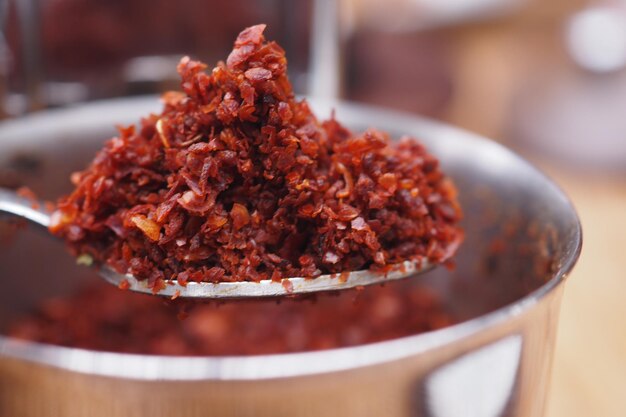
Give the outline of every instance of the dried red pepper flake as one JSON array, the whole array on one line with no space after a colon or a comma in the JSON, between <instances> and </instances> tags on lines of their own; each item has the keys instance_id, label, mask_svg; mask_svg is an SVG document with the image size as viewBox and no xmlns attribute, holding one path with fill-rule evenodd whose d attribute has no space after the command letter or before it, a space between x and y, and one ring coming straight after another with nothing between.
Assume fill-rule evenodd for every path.
<instances>
[{"instance_id":1,"label":"dried red pepper flake","mask_svg":"<svg viewBox=\"0 0 626 417\"><path fill-rule=\"evenodd\" d=\"M161 100L164 104L172 106L175 106L182 102L186 97L187 96L183 93L178 91L170 91L165 93L161 96Z\"/></svg>"},{"instance_id":2,"label":"dried red pepper flake","mask_svg":"<svg viewBox=\"0 0 626 417\"><path fill-rule=\"evenodd\" d=\"M341 258L336 253L329 251L324 254L322 261L327 264L335 264L340 261Z\"/></svg>"},{"instance_id":3,"label":"dried red pepper flake","mask_svg":"<svg viewBox=\"0 0 626 417\"><path fill-rule=\"evenodd\" d=\"M150 219L143 215L135 215L130 218L131 222L147 236L150 240L154 241L158 241L160 236L160 226L154 221Z\"/></svg>"},{"instance_id":4,"label":"dried red pepper flake","mask_svg":"<svg viewBox=\"0 0 626 417\"><path fill-rule=\"evenodd\" d=\"M253 82L266 81L272 78L272 73L270 70L263 68L252 68L244 72L245 77L249 80Z\"/></svg>"},{"instance_id":5,"label":"dried red pepper flake","mask_svg":"<svg viewBox=\"0 0 626 417\"><path fill-rule=\"evenodd\" d=\"M120 270L149 281L157 292L167 281L256 281L300 276L309 277L373 267L380 268L407 260L443 263L452 257L463 237L458 224L462 214L452 182L441 172L437 159L415 140L406 137L394 143L386 133L372 129L360 134L353 133L334 118L320 122L305 102L296 100L287 76L287 61L282 47L263 38L264 24L245 29L239 36L227 60L208 73L206 64L184 57L178 66L182 91L164 93L162 113L143 118L138 126L118 127L119 135L108 141L86 170L71 176L76 190L59 201L51 231L65 239L76 254L88 253Z\"/></svg>"},{"instance_id":6,"label":"dried red pepper flake","mask_svg":"<svg viewBox=\"0 0 626 417\"><path fill-rule=\"evenodd\" d=\"M392 193L396 192L397 186L397 179L395 174L393 173L385 173L378 178L378 183L389 192Z\"/></svg>"},{"instance_id":7,"label":"dried red pepper flake","mask_svg":"<svg viewBox=\"0 0 626 417\"><path fill-rule=\"evenodd\" d=\"M166 283L162 278L158 278L153 282L152 287L152 292L155 294L157 294L162 290L166 288Z\"/></svg>"},{"instance_id":8,"label":"dried red pepper flake","mask_svg":"<svg viewBox=\"0 0 626 417\"><path fill-rule=\"evenodd\" d=\"M162 119L160 119L155 123L155 127L163 144L164 148L169 148L170 146L169 139L168 139L164 130L163 124L164 124Z\"/></svg>"},{"instance_id":9,"label":"dried red pepper flake","mask_svg":"<svg viewBox=\"0 0 626 417\"><path fill-rule=\"evenodd\" d=\"M283 279L281 282L282 287L283 287L288 294L289 294L293 293L294 289L293 284L290 280Z\"/></svg>"},{"instance_id":10,"label":"dried red pepper flake","mask_svg":"<svg viewBox=\"0 0 626 417\"><path fill-rule=\"evenodd\" d=\"M250 215L247 209L244 205L238 203L234 203L232 208L230 212L230 216L232 220L233 226L235 230L239 230L250 222Z\"/></svg>"},{"instance_id":11,"label":"dried red pepper flake","mask_svg":"<svg viewBox=\"0 0 626 417\"><path fill-rule=\"evenodd\" d=\"M49 212L53 212L55 210L56 206L57 205L53 202L49 201L44 201L44 209Z\"/></svg>"},{"instance_id":12,"label":"dried red pepper flake","mask_svg":"<svg viewBox=\"0 0 626 417\"><path fill-rule=\"evenodd\" d=\"M30 204L33 209L39 209L40 204L36 194L28 187L24 186L17 188L16 193L17 195L28 200Z\"/></svg>"}]
</instances>

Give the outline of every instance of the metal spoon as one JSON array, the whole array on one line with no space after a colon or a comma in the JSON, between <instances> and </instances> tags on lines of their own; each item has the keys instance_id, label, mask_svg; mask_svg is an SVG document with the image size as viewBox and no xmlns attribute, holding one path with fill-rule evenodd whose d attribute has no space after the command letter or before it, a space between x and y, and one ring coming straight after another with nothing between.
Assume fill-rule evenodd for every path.
<instances>
[{"instance_id":1,"label":"metal spoon","mask_svg":"<svg viewBox=\"0 0 626 417\"><path fill-rule=\"evenodd\" d=\"M167 281L167 286L156 294L160 296L191 298L244 298L281 296L339 290L381 283L406 278L431 269L434 265L425 260L420 262L414 261L407 261L395 265L386 272L379 272L367 270L362 270L341 274L329 274L319 276L313 279L300 277L286 278L279 282L268 280L257 282L242 281L238 282L201 283L191 282L183 286L175 280ZM27 220L32 223L42 226L47 229L50 223L51 213L45 209L45 205L17 195L15 192L0 188L0 216L6 214ZM100 265L99 270L100 276L113 285L118 285L124 281L128 282L130 290L142 293L154 294L152 289L148 284L147 280L138 280L132 275L118 273L106 265Z\"/></svg>"}]
</instances>

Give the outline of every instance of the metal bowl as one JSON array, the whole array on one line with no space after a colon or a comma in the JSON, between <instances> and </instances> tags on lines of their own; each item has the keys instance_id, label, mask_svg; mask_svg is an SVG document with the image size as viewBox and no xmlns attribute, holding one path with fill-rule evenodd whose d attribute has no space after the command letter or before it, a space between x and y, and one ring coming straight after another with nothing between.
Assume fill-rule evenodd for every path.
<instances>
[{"instance_id":1,"label":"metal bowl","mask_svg":"<svg viewBox=\"0 0 626 417\"><path fill-rule=\"evenodd\" d=\"M581 228L574 209L562 191L528 163L496 143L449 126L421 118L353 104L312 102L313 109L323 118L336 108L337 118L357 131L373 126L397 136L409 134L424 142L456 181L465 213L466 241L458 254L456 270L440 269L411 281L412 285L426 285L443 295L448 308L461 322L441 330L355 347L289 354L217 357L187 357L120 354L37 344L0 336L0 416L79 416L317 416L324 415L363 416L524 416L543 416L564 279L575 264L581 248ZM0 125L0 186L26 184L44 198L54 198L69 189L68 175L82 168L104 141L114 133L114 124L132 123L160 106L155 97L107 101L35 114ZM33 231L23 230L10 244L0 243L0 327L46 297L68 293L80 283L82 274L60 244ZM506 242L506 250L493 252L494 242Z\"/></svg>"}]
</instances>

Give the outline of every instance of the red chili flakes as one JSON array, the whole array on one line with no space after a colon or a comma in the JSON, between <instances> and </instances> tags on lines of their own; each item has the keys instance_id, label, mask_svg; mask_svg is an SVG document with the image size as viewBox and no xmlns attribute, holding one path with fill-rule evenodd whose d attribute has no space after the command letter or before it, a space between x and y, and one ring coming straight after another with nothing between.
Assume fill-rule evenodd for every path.
<instances>
[{"instance_id":1,"label":"red chili flakes","mask_svg":"<svg viewBox=\"0 0 626 417\"><path fill-rule=\"evenodd\" d=\"M167 284L166 283L163 279L159 277L160 278L155 279L151 286L153 294L158 294L161 290L165 289Z\"/></svg>"},{"instance_id":2,"label":"red chili flakes","mask_svg":"<svg viewBox=\"0 0 626 417\"><path fill-rule=\"evenodd\" d=\"M150 240L154 241L158 241L160 236L160 226L154 221L149 219L142 215L135 215L130 218L131 222L147 236Z\"/></svg>"},{"instance_id":3,"label":"red chili flakes","mask_svg":"<svg viewBox=\"0 0 626 417\"><path fill-rule=\"evenodd\" d=\"M392 194L397 190L397 179L395 174L393 173L385 173L378 178L378 184L382 186L387 191Z\"/></svg>"},{"instance_id":4,"label":"red chili flakes","mask_svg":"<svg viewBox=\"0 0 626 417\"><path fill-rule=\"evenodd\" d=\"M50 201L45 201L44 204L44 209L49 212L53 212L56 208L56 204Z\"/></svg>"},{"instance_id":5,"label":"red chili flakes","mask_svg":"<svg viewBox=\"0 0 626 417\"><path fill-rule=\"evenodd\" d=\"M217 355L252 355L306 351L344 347L376 342L425 332L455 323L458 319L446 311L441 298L423 286L409 285L410 281L390 283L382 287L378 286L342 291L331 296L318 296L310 300L283 297L280 303L266 300L252 300L243 302L185 304L181 299L165 302L161 298L118 290L96 279L95 284L71 296L45 300L32 311L14 319L2 331L12 337L38 342L88 349L143 354L210 356Z\"/></svg>"},{"instance_id":6,"label":"red chili flakes","mask_svg":"<svg viewBox=\"0 0 626 417\"><path fill-rule=\"evenodd\" d=\"M239 230L250 223L250 217L249 213L247 209L244 205L238 203L234 203L232 208L230 212L230 216L235 230Z\"/></svg>"},{"instance_id":7,"label":"red chili flakes","mask_svg":"<svg viewBox=\"0 0 626 417\"><path fill-rule=\"evenodd\" d=\"M287 293L291 294L294 290L293 283L289 280L284 279L284 280L281 281L281 284Z\"/></svg>"},{"instance_id":8,"label":"red chili flakes","mask_svg":"<svg viewBox=\"0 0 626 417\"><path fill-rule=\"evenodd\" d=\"M24 186L17 189L16 192L17 195L26 199L30 202L32 208L35 209L39 209L40 205L39 201L36 195L30 188Z\"/></svg>"},{"instance_id":9,"label":"red chili flakes","mask_svg":"<svg viewBox=\"0 0 626 417\"><path fill-rule=\"evenodd\" d=\"M155 127L158 134L165 148L169 148L170 146L169 140L164 130L163 124L163 120L160 119L155 123Z\"/></svg>"},{"instance_id":10,"label":"red chili flakes","mask_svg":"<svg viewBox=\"0 0 626 417\"><path fill-rule=\"evenodd\" d=\"M240 34L229 57L207 73L207 65L184 57L178 66L182 91L164 93L162 113L143 118L138 126L120 127L118 136L108 141L86 170L72 176L75 192L60 200L51 232L64 237L75 253L85 253L148 282L156 289L168 280L217 282L242 280L255 281L300 276L313 278L322 274L388 266L408 259L442 263L452 257L463 236L458 224L461 214L452 182L440 171L438 161L420 143L408 137L394 143L386 133L372 129L357 135L334 119L319 122L305 101L296 101L287 74L287 62L282 47L263 38L264 24L248 28Z\"/></svg>"},{"instance_id":11,"label":"red chili flakes","mask_svg":"<svg viewBox=\"0 0 626 417\"><path fill-rule=\"evenodd\" d=\"M264 68L251 68L244 73L245 77L249 80L253 82L257 82L270 80L272 77L272 72Z\"/></svg>"}]
</instances>

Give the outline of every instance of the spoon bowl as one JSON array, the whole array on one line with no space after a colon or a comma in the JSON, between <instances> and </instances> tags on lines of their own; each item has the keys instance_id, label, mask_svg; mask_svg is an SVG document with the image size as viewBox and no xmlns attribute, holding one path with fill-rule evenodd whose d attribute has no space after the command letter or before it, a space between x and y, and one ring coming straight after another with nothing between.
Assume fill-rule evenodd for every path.
<instances>
[{"instance_id":1,"label":"spoon bowl","mask_svg":"<svg viewBox=\"0 0 626 417\"><path fill-rule=\"evenodd\" d=\"M226 282L191 282L183 285L174 280L168 280L165 287L156 293L147 280L139 280L131 274L122 274L105 265L99 266L99 275L111 284L124 287L132 291L168 297L220 299L271 297L302 294L340 290L382 283L392 280L403 279L430 270L434 265L426 260L408 261L393 265L384 271L363 270L323 275L313 278L296 277L286 278L279 281L263 280L258 282L248 281ZM47 210L45 204L19 195L15 192L0 188L0 215L11 215L47 229L50 225L52 213Z\"/></svg>"}]
</instances>

